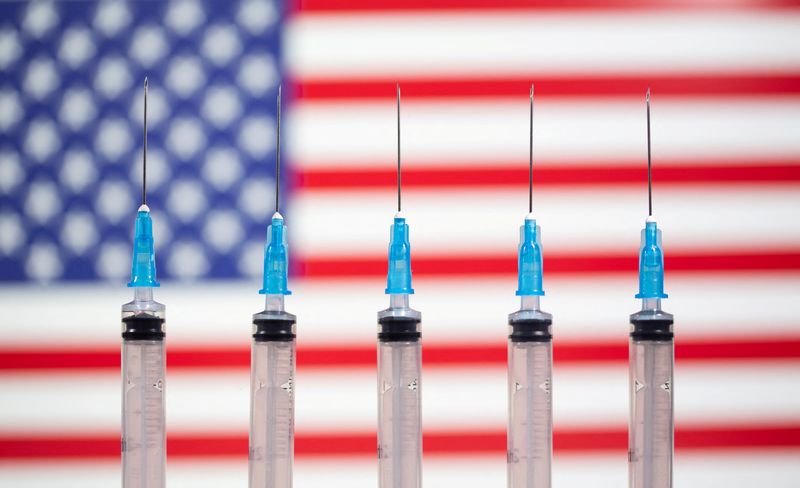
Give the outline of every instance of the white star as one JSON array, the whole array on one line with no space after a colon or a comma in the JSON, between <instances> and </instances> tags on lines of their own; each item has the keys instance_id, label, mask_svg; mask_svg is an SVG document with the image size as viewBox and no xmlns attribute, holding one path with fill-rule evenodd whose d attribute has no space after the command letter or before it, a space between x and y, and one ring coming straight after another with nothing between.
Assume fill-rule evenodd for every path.
<instances>
[{"instance_id":1,"label":"white star","mask_svg":"<svg viewBox=\"0 0 800 488\"><path fill-rule=\"evenodd\" d=\"M109 118L101 121L96 137L95 146L97 151L104 156L111 162L118 162L121 156L131 149L132 141L132 137L129 131L129 124L124 120L120 118Z\"/></svg>"},{"instance_id":2,"label":"white star","mask_svg":"<svg viewBox=\"0 0 800 488\"><path fill-rule=\"evenodd\" d=\"M268 90L277 86L279 76L275 61L273 57L268 55L251 55L244 58L241 63L237 81L242 86L251 94L255 97L260 97Z\"/></svg>"},{"instance_id":3,"label":"white star","mask_svg":"<svg viewBox=\"0 0 800 488\"><path fill-rule=\"evenodd\" d=\"M83 87L75 87L67 90L64 94L59 116L62 124L77 132L83 128L87 123L96 117L96 110L91 93Z\"/></svg>"},{"instance_id":4,"label":"white star","mask_svg":"<svg viewBox=\"0 0 800 488\"><path fill-rule=\"evenodd\" d=\"M205 142L205 135L201 125L195 118L184 117L174 121L169 130L166 143L169 150L181 159L186 160L192 159L202 148Z\"/></svg>"},{"instance_id":5,"label":"white star","mask_svg":"<svg viewBox=\"0 0 800 488\"><path fill-rule=\"evenodd\" d=\"M46 160L58 151L61 145L61 140L55 126L51 120L47 119L37 119L29 124L23 147L24 152L32 159L41 163Z\"/></svg>"},{"instance_id":6,"label":"white star","mask_svg":"<svg viewBox=\"0 0 800 488\"><path fill-rule=\"evenodd\" d=\"M264 242L254 240L248 242L239 253L238 269L241 274L251 277L261 277L263 273Z\"/></svg>"},{"instance_id":7,"label":"white star","mask_svg":"<svg viewBox=\"0 0 800 488\"><path fill-rule=\"evenodd\" d=\"M0 30L0 69L6 69L19 58L22 53L22 48L19 39L19 34L14 30L6 28Z\"/></svg>"},{"instance_id":8,"label":"white star","mask_svg":"<svg viewBox=\"0 0 800 488\"><path fill-rule=\"evenodd\" d=\"M144 66L150 67L164 56L168 50L168 44L163 29L155 25L146 25L138 28L134 33L129 51L131 56Z\"/></svg>"},{"instance_id":9,"label":"white star","mask_svg":"<svg viewBox=\"0 0 800 488\"><path fill-rule=\"evenodd\" d=\"M239 206L255 221L264 221L274 209L275 183L273 178L266 178L250 177L242 185L238 201Z\"/></svg>"},{"instance_id":10,"label":"white star","mask_svg":"<svg viewBox=\"0 0 800 488\"><path fill-rule=\"evenodd\" d=\"M240 115L241 111L241 106L239 99L235 90L228 86L222 85L208 88L202 109L204 117L210 121L215 126L221 129L226 127Z\"/></svg>"},{"instance_id":11,"label":"white star","mask_svg":"<svg viewBox=\"0 0 800 488\"><path fill-rule=\"evenodd\" d=\"M22 25L23 29L36 38L41 38L55 26L59 22L59 17L53 2L40 0L34 0L29 2L28 9L23 20Z\"/></svg>"},{"instance_id":12,"label":"white star","mask_svg":"<svg viewBox=\"0 0 800 488\"><path fill-rule=\"evenodd\" d=\"M49 282L61 275L63 269L57 247L53 244L48 242L38 242L30 246L25 265L26 274L39 282Z\"/></svg>"},{"instance_id":13,"label":"white star","mask_svg":"<svg viewBox=\"0 0 800 488\"><path fill-rule=\"evenodd\" d=\"M243 237L244 232L239 219L236 213L230 210L212 210L207 217L203 229L204 240L210 244L214 249L221 253L229 252Z\"/></svg>"},{"instance_id":14,"label":"white star","mask_svg":"<svg viewBox=\"0 0 800 488\"><path fill-rule=\"evenodd\" d=\"M260 34L270 26L275 24L278 18L278 13L276 7L271 1L263 0L244 0L241 5L237 15L237 22L253 34Z\"/></svg>"},{"instance_id":15,"label":"white star","mask_svg":"<svg viewBox=\"0 0 800 488\"><path fill-rule=\"evenodd\" d=\"M241 123L238 141L239 145L251 155L255 159L262 159L268 155L270 151L274 149L275 145L275 125L272 120L264 117L248 117Z\"/></svg>"},{"instance_id":16,"label":"white star","mask_svg":"<svg viewBox=\"0 0 800 488\"><path fill-rule=\"evenodd\" d=\"M104 58L99 64L95 81L95 88L108 99L115 99L129 87L132 81L127 62L123 58L116 57Z\"/></svg>"},{"instance_id":17,"label":"white star","mask_svg":"<svg viewBox=\"0 0 800 488\"><path fill-rule=\"evenodd\" d=\"M209 264L201 246L193 241L182 241L173 244L170 255L167 262L167 270L174 276L182 280L194 280L207 273Z\"/></svg>"},{"instance_id":18,"label":"white star","mask_svg":"<svg viewBox=\"0 0 800 488\"><path fill-rule=\"evenodd\" d=\"M224 24L219 24L209 28L205 34L202 45L202 51L205 57L218 66L222 66L227 63L241 51L241 45L238 37L236 31L233 26Z\"/></svg>"},{"instance_id":19,"label":"white star","mask_svg":"<svg viewBox=\"0 0 800 488\"><path fill-rule=\"evenodd\" d=\"M205 195L202 185L198 181L191 179L184 179L175 182L171 185L168 195L166 205L170 214L182 222L187 223L196 219L199 214L205 210L207 203Z\"/></svg>"},{"instance_id":20,"label":"white star","mask_svg":"<svg viewBox=\"0 0 800 488\"><path fill-rule=\"evenodd\" d=\"M94 23L95 27L109 37L115 36L130 23L131 15L125 2L121 0L104 0L99 5L95 16Z\"/></svg>"},{"instance_id":21,"label":"white star","mask_svg":"<svg viewBox=\"0 0 800 488\"><path fill-rule=\"evenodd\" d=\"M87 60L95 55L96 50L92 36L90 31L83 27L73 27L66 30L61 41L59 51L59 58L71 68L76 69L83 65Z\"/></svg>"},{"instance_id":22,"label":"white star","mask_svg":"<svg viewBox=\"0 0 800 488\"><path fill-rule=\"evenodd\" d=\"M180 97L187 98L197 91L205 83L205 74L199 61L195 56L178 56L173 59L169 66L166 77L166 83L168 87Z\"/></svg>"},{"instance_id":23,"label":"white star","mask_svg":"<svg viewBox=\"0 0 800 488\"><path fill-rule=\"evenodd\" d=\"M172 28L177 33L181 35L185 35L189 33L205 21L205 15L201 6L196 0L173 0L168 9L165 20L168 26Z\"/></svg>"},{"instance_id":24,"label":"white star","mask_svg":"<svg viewBox=\"0 0 800 488\"><path fill-rule=\"evenodd\" d=\"M0 250L4 255L9 256L20 248L25 243L25 232L20 218L17 213L8 212L0 213Z\"/></svg>"},{"instance_id":25,"label":"white star","mask_svg":"<svg viewBox=\"0 0 800 488\"><path fill-rule=\"evenodd\" d=\"M8 89L6 90L0 90L0 131L6 131L20 121L23 115L23 111L22 104L16 91Z\"/></svg>"},{"instance_id":26,"label":"white star","mask_svg":"<svg viewBox=\"0 0 800 488\"><path fill-rule=\"evenodd\" d=\"M241 179L243 172L238 152L231 148L227 147L214 147L209 150L206 155L206 160L202 170L202 174L204 181L220 191L228 190L232 185Z\"/></svg>"},{"instance_id":27,"label":"white star","mask_svg":"<svg viewBox=\"0 0 800 488\"><path fill-rule=\"evenodd\" d=\"M113 180L111 181L105 181L100 185L95 202L95 211L113 223L119 223L123 217L131 214L134 203L129 184L120 180Z\"/></svg>"},{"instance_id":28,"label":"white star","mask_svg":"<svg viewBox=\"0 0 800 488\"><path fill-rule=\"evenodd\" d=\"M121 281L129 276L131 263L132 251L130 245L121 241L105 243L100 247L95 264L95 268L98 275L106 279L113 281Z\"/></svg>"},{"instance_id":29,"label":"white star","mask_svg":"<svg viewBox=\"0 0 800 488\"><path fill-rule=\"evenodd\" d=\"M21 166L21 162L17 153L10 151L2 151L0 154L0 189L2 193L8 195L24 180L25 174Z\"/></svg>"},{"instance_id":30,"label":"white star","mask_svg":"<svg viewBox=\"0 0 800 488\"><path fill-rule=\"evenodd\" d=\"M97 171L94 165L92 156L90 152L82 149L72 149L65 154L64 161L60 175L60 179L63 186L69 189L76 194L85 191L88 185L94 182L97 176Z\"/></svg>"},{"instance_id":31,"label":"white star","mask_svg":"<svg viewBox=\"0 0 800 488\"><path fill-rule=\"evenodd\" d=\"M41 57L30 61L23 83L23 90L35 99L42 100L54 91L60 83L60 78L56 69L55 65L51 59Z\"/></svg>"},{"instance_id":32,"label":"white star","mask_svg":"<svg viewBox=\"0 0 800 488\"><path fill-rule=\"evenodd\" d=\"M61 231L60 237L61 243L77 255L83 255L97 242L98 234L93 215L88 212L82 211L70 211L65 216Z\"/></svg>"}]
</instances>

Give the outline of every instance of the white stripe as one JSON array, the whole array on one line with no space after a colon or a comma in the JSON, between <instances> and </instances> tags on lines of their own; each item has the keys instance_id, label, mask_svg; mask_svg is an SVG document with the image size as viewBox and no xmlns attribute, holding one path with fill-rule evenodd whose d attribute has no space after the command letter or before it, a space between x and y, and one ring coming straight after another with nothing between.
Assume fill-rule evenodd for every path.
<instances>
[{"instance_id":1,"label":"white stripe","mask_svg":"<svg viewBox=\"0 0 800 488\"><path fill-rule=\"evenodd\" d=\"M654 161L687 158L701 159L793 157L800 155L800 117L800 96L698 99L660 97L654 92L652 102L652 145ZM402 110L402 155L407 167L426 165L432 161L460 166L477 163L517 161L524 168L528 161L529 117L527 93L521 93L518 101L500 100L405 101ZM292 160L301 166L334 169L339 166L366 165L391 170L396 158L396 117L394 100L382 102L308 102L296 104L288 114L287 144ZM535 159L540 160L600 160L605 165L610 161L627 160L646 161L645 97L614 99L551 99L544 93L538 96L535 109Z\"/></svg>"},{"instance_id":2,"label":"white stripe","mask_svg":"<svg viewBox=\"0 0 800 488\"><path fill-rule=\"evenodd\" d=\"M726 339L757 334L763 337L797 334L797 316L787 303L792 303L800 286L800 273L701 274L670 277L667 273L666 290L670 295L663 307L676 315L676 331L679 337ZM46 295L47 306L41 305L45 292L33 286L7 287L0 292L0 310L15 310L13 320L0 326L0 342L6 347L70 348L95 346L120 347L119 305L130 300L130 290L122 287L71 285L70 293ZM423 312L423 332L426 343L505 342L507 314L519 308L515 277L464 277L451 279L416 279L412 305ZM167 305L167 347L180 349L199 345L249 347L252 314L264 308L263 297L256 294L260 283L211 283L192 285L165 282L155 296ZM389 298L384 294L385 278L313 281L292 280L293 295L287 298L287 308L298 316L298 340L301 346L372 345L376 339L376 312L387 307ZM554 332L557 339L589 341L600 338L626 340L629 314L641 306L634 297L639 282L632 274L620 276L587 276L545 278L546 296L541 300L544 309L554 314ZM75 310L66 329L63 313Z\"/></svg>"},{"instance_id":3,"label":"white stripe","mask_svg":"<svg viewBox=\"0 0 800 488\"><path fill-rule=\"evenodd\" d=\"M676 423L686 425L799 422L800 416L800 382L795 363L739 364L731 362L710 366L678 363L674 388ZM120 377L115 373L82 374L22 374L0 376L0 399L5 407L0 423L0 432L25 434L50 432L107 433L119 427ZM422 378L423 420L425 429L456 431L505 428L507 411L507 372L503 366L424 369ZM248 427L249 411L249 376L246 369L234 372L169 372L167 380L168 429L175 433L245 433ZM371 432L376 426L376 377L374 371L364 369L357 371L301 371L296 378L296 429L298 433L343 432ZM555 424L557 428L572 428L605 426L621 428L626 425L628 412L628 373L624 363L615 366L559 367L554 370L553 397Z\"/></svg>"},{"instance_id":4,"label":"white stripe","mask_svg":"<svg viewBox=\"0 0 800 488\"><path fill-rule=\"evenodd\" d=\"M528 73L533 69L538 73L616 73L722 71L800 67L800 51L788 47L800 44L800 15L788 12L748 12L738 13L707 12L671 13L667 12L592 14L528 13L409 14L393 13L378 15L300 15L288 23L285 41L288 69L294 77L346 78L355 76L472 75Z\"/></svg>"},{"instance_id":5,"label":"white stripe","mask_svg":"<svg viewBox=\"0 0 800 488\"><path fill-rule=\"evenodd\" d=\"M728 451L718 455L706 453L680 453L675 459L675 485L690 488L710 487L743 488L766 486L773 488L796 488L796 481L800 476L800 467L797 462L797 451L767 451ZM3 465L3 479L11 486L18 488L39 488L43 486L58 486L62 488L105 488L120 484L118 462L97 463L81 462L76 463L38 462ZM480 488L505 486L506 468L503 456L472 455L459 458L427 457L424 462L423 478L426 486L456 486L460 488ZM315 460L301 459L295 462L294 483L295 488L375 488L377 476L377 463L362 457L358 459ZM572 455L554 457L553 485L564 488L609 487L626 486L627 466L625 457L617 455ZM169 486L200 488L239 488L247 484L247 461L205 459L194 461L170 459L167 480Z\"/></svg>"},{"instance_id":6,"label":"white stripe","mask_svg":"<svg viewBox=\"0 0 800 488\"><path fill-rule=\"evenodd\" d=\"M654 208L666 252L720 252L739 249L768 250L775 247L794 248L800 246L800 225L790 225L800 213L797 186L750 187L745 191L736 186L659 186L656 181ZM528 209L527 179L517 188L439 189L406 189L403 194L403 210L410 228L413 255L418 257L426 254L467 255L515 254L519 239L519 231ZM541 187L534 190L534 214L541 227L546 266L547 253L582 253L590 256L605 252L626 252L636 255L647 209L647 191L646 180L638 187L611 187L603 189ZM393 215L396 209L396 194L391 189L351 193L344 199L338 191L311 191L298 193L292 203L289 230L293 253L304 258L385 254Z\"/></svg>"},{"instance_id":7,"label":"white stripe","mask_svg":"<svg viewBox=\"0 0 800 488\"><path fill-rule=\"evenodd\" d=\"M723 340L756 334L765 338L779 334L797 334L796 316L786 303L790 303L800 286L800 274L749 273L740 275L722 273L666 278L666 290L672 297L664 301L664 308L677 316L675 330L679 337ZM515 277L502 278L468 277L449 279L416 280L411 304L423 313L423 333L426 343L451 343L471 341L505 341L507 314L519 308L519 298L513 295L517 284ZM545 278L546 295L542 300L542 307L554 315L553 331L557 339L587 341L603 338L627 341L628 315L641 307L634 297L639 285L635 275L623 276ZM374 341L376 316L368 311L385 309L388 304L388 297L368 290L382 291L386 285L385 279L365 281L332 280L315 284L298 292L291 306L304 313L299 328L306 343L327 340L329 344L341 341L348 343L366 344ZM335 333L347 330L344 339Z\"/></svg>"}]
</instances>

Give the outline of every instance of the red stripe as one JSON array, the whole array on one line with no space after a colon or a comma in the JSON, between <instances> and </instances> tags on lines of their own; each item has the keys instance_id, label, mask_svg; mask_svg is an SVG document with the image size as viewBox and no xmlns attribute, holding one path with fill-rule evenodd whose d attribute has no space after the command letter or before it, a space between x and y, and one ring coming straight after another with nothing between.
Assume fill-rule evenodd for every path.
<instances>
[{"instance_id":1,"label":"red stripe","mask_svg":"<svg viewBox=\"0 0 800 488\"><path fill-rule=\"evenodd\" d=\"M681 273L735 271L800 271L800 253L795 249L773 251L768 253L723 251L711 254L699 254L670 252L665 259L665 267L670 274ZM462 256L446 255L418 255L413 258L413 272L419 277L513 275L517 272L517 260L513 254L503 255L466 255ZM629 253L619 254L579 255L549 253L545 260L545 265L550 276L557 275L620 273L635 273L638 266L637 255ZM297 263L294 268L298 275L308 278L332 278L377 277L386 275L386 256L375 257L308 258Z\"/></svg>"},{"instance_id":2,"label":"red stripe","mask_svg":"<svg viewBox=\"0 0 800 488\"><path fill-rule=\"evenodd\" d=\"M615 74L616 75L578 77L530 75L499 78L423 78L417 77L401 79L303 79L292 84L292 95L301 100L355 100L394 99L397 82L402 86L404 99L478 98L527 98L531 82L535 82L537 97L586 97L641 96L648 87L659 96L714 97L760 95L783 95L800 93L800 72L782 72L782 73L673 75L669 74L635 75Z\"/></svg>"},{"instance_id":3,"label":"red stripe","mask_svg":"<svg viewBox=\"0 0 800 488\"><path fill-rule=\"evenodd\" d=\"M800 426L795 424L764 426L736 426L676 427L675 444L677 451L705 450L709 451L739 449L788 448L800 448ZM120 438L115 436L73 437L42 437L0 436L0 460L62 459L81 460L104 458L120 458ZM426 455L464 456L477 454L503 456L506 446L506 434L502 431L491 430L474 432L430 432L425 434L423 442ZM297 457L374 457L377 441L374 433L327 434L300 434L296 438L295 450ZM248 449L247 435L170 435L167 447L170 459L224 457L246 458ZM625 428L583 428L579 429L556 429L554 433L554 450L558 453L586 453L613 452L623 456L627 446L627 432Z\"/></svg>"},{"instance_id":4,"label":"red stripe","mask_svg":"<svg viewBox=\"0 0 800 488\"><path fill-rule=\"evenodd\" d=\"M357 0L293 0L292 11L304 13L361 13L406 12L477 11L506 11L529 10L537 11L556 10L600 11L617 10L683 10L688 9L738 10L743 9L752 10L797 8L800 4L795 0L733 0L727 1L709 0L578 0Z\"/></svg>"},{"instance_id":5,"label":"red stripe","mask_svg":"<svg viewBox=\"0 0 800 488\"><path fill-rule=\"evenodd\" d=\"M715 339L682 339L678 336L675 356L679 363L705 363L717 361L776 360L800 360L800 336L789 336L766 339L758 336L740 338L734 341L722 341ZM120 366L120 354L118 349L71 349L67 351L42 349L14 350L0 350L0 371L72 371L105 369L117 371ZM499 341L499 335L495 333L496 342L476 344L446 345L434 343L425 345L424 358L425 367L504 366L507 360L506 344ZM226 368L245 369L250 367L250 349L244 346L235 348L168 348L167 358L169 370L216 369ZM557 366L582 366L600 363L625 363L628 358L627 338L616 341L563 341L556 338L554 345L554 360ZM317 347L299 346L296 363L301 370L319 368L376 368L376 354L374 344L354 347Z\"/></svg>"},{"instance_id":6,"label":"red stripe","mask_svg":"<svg viewBox=\"0 0 800 488\"><path fill-rule=\"evenodd\" d=\"M738 164L705 160L696 162L659 162L658 166L653 168L653 177L660 185L754 184L775 183L781 184L800 181L800 161L794 160L744 161ZM445 164L441 162L403 168L403 186L407 188L519 187L528 185L527 159L516 163L486 163L468 167ZM647 181L647 169L640 164L610 163L606 165L565 163L557 165L546 161L537 163L535 186L559 187L574 186L640 185ZM396 184L396 174L394 170L384 169L385 165L377 164L360 167L344 167L332 164L326 165L326 169L302 169L295 171L294 186L300 190L334 189L341 190L394 188Z\"/></svg>"}]
</instances>

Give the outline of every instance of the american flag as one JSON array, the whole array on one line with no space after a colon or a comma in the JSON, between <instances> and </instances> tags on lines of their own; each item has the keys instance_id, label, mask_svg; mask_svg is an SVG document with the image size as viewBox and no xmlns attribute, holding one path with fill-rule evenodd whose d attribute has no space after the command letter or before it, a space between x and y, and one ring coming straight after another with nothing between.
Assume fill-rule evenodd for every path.
<instances>
[{"instance_id":1,"label":"american flag","mask_svg":"<svg viewBox=\"0 0 800 488\"><path fill-rule=\"evenodd\" d=\"M536 82L534 209L544 234L546 310L554 314L554 486L617 487L626 485L628 314L635 310L638 239L647 209L644 91L653 91L654 211L665 234L667 310L676 315L676 487L800 487L800 250L800 3L796 0L351 0L300 0L284 5L267 0L64 1L0 1L0 486L109 487L120 482L119 305L129 300L130 237L141 183L141 79L150 76L149 192L162 285L155 296L167 306L168 484L172 487L240 487L247 483L250 315L263 307L258 291L266 226L274 208L274 99L281 79L287 100L283 188L292 257L290 311L298 316L296 487L374 487L376 483L376 312L385 307L386 248L395 202L395 83L403 90L404 209L411 227L414 306L423 312L423 413L426 486L495 487L505 485L506 315L519 307L514 295L518 228L527 211L528 88Z\"/></svg>"}]
</instances>

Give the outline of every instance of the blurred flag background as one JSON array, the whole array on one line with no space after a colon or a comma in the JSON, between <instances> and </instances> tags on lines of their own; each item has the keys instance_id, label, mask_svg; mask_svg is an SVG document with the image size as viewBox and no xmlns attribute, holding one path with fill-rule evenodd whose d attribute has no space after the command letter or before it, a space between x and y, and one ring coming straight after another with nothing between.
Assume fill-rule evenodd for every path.
<instances>
[{"instance_id":1,"label":"blurred flag background","mask_svg":"<svg viewBox=\"0 0 800 488\"><path fill-rule=\"evenodd\" d=\"M263 308L259 290L266 225L273 210L275 97L282 79L285 99L285 202L292 256L290 311L298 315L296 487L375 487L375 320L388 299L383 295L388 230L395 207L395 82L403 88L404 207L411 226L416 307L423 312L425 485L493 488L505 485L506 315L519 307L514 295L518 228L527 212L528 90L536 82L534 211L544 228L546 310L555 314L555 485L561 487L617 487L626 485L628 313L634 312L639 234L647 211L644 91L651 86L655 213L664 231L669 311L676 315L676 487L797 487L800 479L800 247L800 3L795 0L593 0L300 0L284 6L267 0L31 1L0 2L0 486L108 487L119 483L119 306L129 300L130 239L141 183L141 81L150 76L149 203L153 211L161 288L155 297L168 305L168 482L171 487L238 487L246 485L250 316Z\"/></svg>"}]
</instances>

